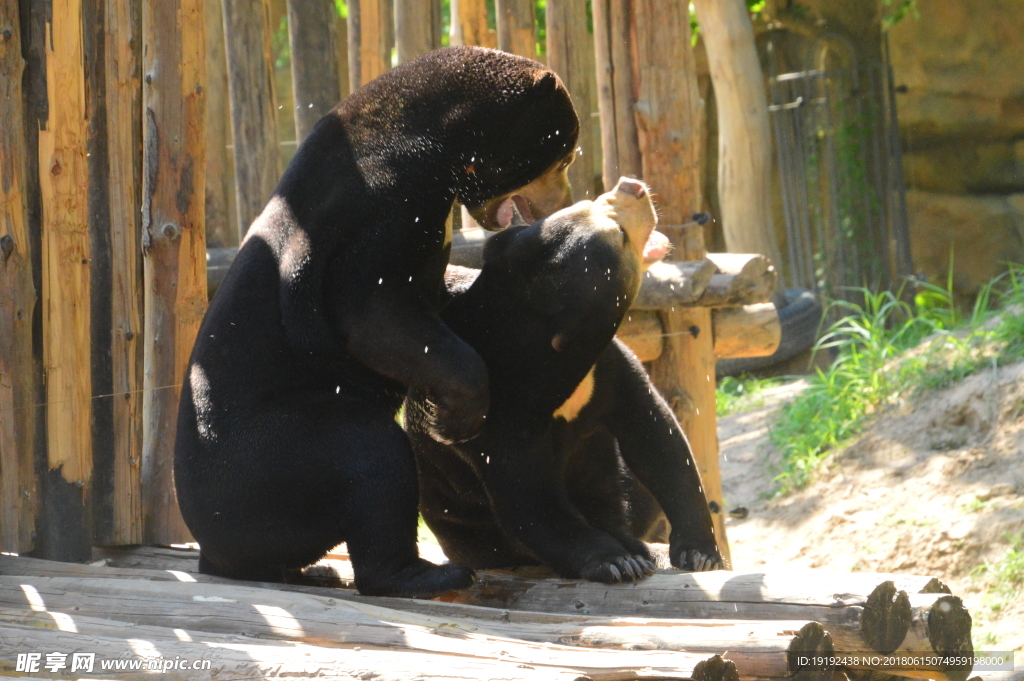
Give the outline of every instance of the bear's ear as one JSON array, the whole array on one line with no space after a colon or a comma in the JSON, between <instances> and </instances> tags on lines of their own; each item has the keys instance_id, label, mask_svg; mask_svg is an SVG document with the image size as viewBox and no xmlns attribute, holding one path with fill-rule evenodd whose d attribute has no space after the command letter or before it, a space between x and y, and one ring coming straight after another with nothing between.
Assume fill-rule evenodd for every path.
<instances>
[{"instance_id":1,"label":"bear's ear","mask_svg":"<svg viewBox=\"0 0 1024 681\"><path fill-rule=\"evenodd\" d=\"M586 321L586 316L578 313L574 315L567 316L563 313L559 317L558 329L551 339L551 346L557 352L561 352L571 344L579 335L582 329L587 327Z\"/></svg>"}]
</instances>

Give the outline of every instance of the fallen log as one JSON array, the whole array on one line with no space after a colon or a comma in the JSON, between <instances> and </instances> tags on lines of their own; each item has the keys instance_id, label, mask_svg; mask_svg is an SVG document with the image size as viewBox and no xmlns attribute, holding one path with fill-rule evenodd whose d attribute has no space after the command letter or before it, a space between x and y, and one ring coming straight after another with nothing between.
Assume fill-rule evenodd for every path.
<instances>
[{"instance_id":1,"label":"fallen log","mask_svg":"<svg viewBox=\"0 0 1024 681\"><path fill-rule=\"evenodd\" d=\"M356 612L390 622L418 625L449 635L468 633L577 647L680 651L704 655L728 652L742 679L791 678L795 681L828 681L832 667L801 664L797 656L827 656L833 654L831 639L818 622L736 622L725 620L634 619L624 618L607 619L575 615L504 611L447 603L388 598L371 598L336 589L269 584L255 590L247 583L200 575L191 576L178 571L106 568L0 556L0 572L6 575L21 566L21 576L3 578L0 588L9 590L16 581L22 592L0 593L0 603L25 604L25 584L40 593L37 602L54 611L65 611L75 616L106 616L137 622L157 623L144 612L142 616L135 613L135 600L167 592L204 597L179 583L162 589L151 583L191 581L225 586L210 587L217 596L246 605L257 598L261 604L288 613L304 626L302 635L321 645L320 635L335 639L348 636L346 626L330 620L319 629L325 616L316 604L326 601L344 614ZM133 584L141 578L152 582L131 590L132 604L122 611L120 602L107 603L100 597L112 593L108 583L121 579ZM229 630L259 636L267 635L267 629L258 630L234 619ZM168 604L176 601L169 597L154 603L161 617L174 615ZM72 578L34 583L34 577L24 573L55 575ZM161 620L160 624L210 629L210 625ZM321 598L305 602L280 591L293 591ZM249 586L241 598L231 594L236 586ZM83 584L86 595L78 594L73 585ZM119 595L126 587L112 588ZM349 644L360 639L342 638ZM285 632L276 631L275 639ZM74 610L65 609L70 602Z\"/></svg>"},{"instance_id":2,"label":"fallen log","mask_svg":"<svg viewBox=\"0 0 1024 681\"><path fill-rule=\"evenodd\" d=\"M234 585L95 578L11 577L0 577L0 605L9 608L26 608L63 614L57 622L66 631L77 631L76 617L103 618L142 625L225 634L241 634L260 639L287 640L320 646L365 645L515 663L578 670L590 677L635 673L648 676L656 673L673 678L691 677L698 664L710 655L661 650L632 650L582 649L564 645L524 641L477 631L479 627L457 621L313 595Z\"/></svg>"}]
</instances>

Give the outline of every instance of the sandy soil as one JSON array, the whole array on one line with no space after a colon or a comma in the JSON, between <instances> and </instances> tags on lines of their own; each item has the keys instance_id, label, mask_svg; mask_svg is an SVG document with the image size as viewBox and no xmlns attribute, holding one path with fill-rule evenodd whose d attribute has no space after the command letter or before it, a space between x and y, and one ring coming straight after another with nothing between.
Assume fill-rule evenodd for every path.
<instances>
[{"instance_id":1,"label":"sandy soil","mask_svg":"<svg viewBox=\"0 0 1024 681\"><path fill-rule=\"evenodd\" d=\"M764 394L763 406L722 418L719 427L725 507L746 506L750 513L745 520L730 520L727 529L735 570L762 569L766 566L925 574L939 577L966 601L974 619L974 641L976 650L1024 650L1024 599L995 598L974 568L1002 557L1008 545L1007 534L1024 532L1024 362L974 375L948 388L920 396L911 403L888 407L860 437L833 455L829 467L807 489L772 501L774 468L780 458L767 439L779 407L801 390L802 382L777 387Z\"/></svg>"}]
</instances>

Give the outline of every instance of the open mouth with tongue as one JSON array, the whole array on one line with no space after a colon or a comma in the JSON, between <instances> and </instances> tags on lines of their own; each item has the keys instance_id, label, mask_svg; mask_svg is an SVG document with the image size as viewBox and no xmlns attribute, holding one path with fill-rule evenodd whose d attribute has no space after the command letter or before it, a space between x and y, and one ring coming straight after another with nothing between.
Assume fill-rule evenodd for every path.
<instances>
[{"instance_id":1,"label":"open mouth with tongue","mask_svg":"<svg viewBox=\"0 0 1024 681\"><path fill-rule=\"evenodd\" d=\"M504 200L498 209L496 216L497 223L501 229L520 224L532 224L536 219L533 211L528 200L524 197L518 194L513 194Z\"/></svg>"},{"instance_id":2,"label":"open mouth with tongue","mask_svg":"<svg viewBox=\"0 0 1024 681\"><path fill-rule=\"evenodd\" d=\"M667 236L655 230L651 232L643 249L643 254L642 265L645 269L651 265L664 259L671 249L671 244Z\"/></svg>"}]
</instances>

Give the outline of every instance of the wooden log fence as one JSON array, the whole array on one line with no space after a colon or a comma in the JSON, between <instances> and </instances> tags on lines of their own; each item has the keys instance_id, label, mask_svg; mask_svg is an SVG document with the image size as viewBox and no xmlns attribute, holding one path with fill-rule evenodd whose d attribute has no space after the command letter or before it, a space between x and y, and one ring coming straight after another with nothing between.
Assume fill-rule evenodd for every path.
<instances>
[{"instance_id":1,"label":"wooden log fence","mask_svg":"<svg viewBox=\"0 0 1024 681\"><path fill-rule=\"evenodd\" d=\"M28 148L24 131L25 109L23 102L22 81L25 64L22 55L22 26L18 3L3 3L0 7L0 105L6 113L0 121L0 551L13 552L33 547L32 535L38 496L33 464L36 424L33 345L33 326L38 290L33 279L33 263L38 257L38 245L33 243L29 221L29 175L27 166Z\"/></svg>"}]
</instances>

